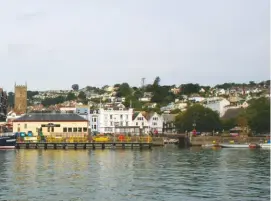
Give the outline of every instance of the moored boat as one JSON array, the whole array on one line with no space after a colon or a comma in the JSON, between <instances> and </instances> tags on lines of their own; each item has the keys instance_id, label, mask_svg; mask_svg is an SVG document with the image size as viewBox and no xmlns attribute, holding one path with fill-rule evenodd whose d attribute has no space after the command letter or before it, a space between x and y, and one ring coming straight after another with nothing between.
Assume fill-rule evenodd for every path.
<instances>
[{"instance_id":1,"label":"moored boat","mask_svg":"<svg viewBox=\"0 0 271 201\"><path fill-rule=\"evenodd\" d=\"M0 133L0 149L15 149L16 145L16 135L13 133Z\"/></svg>"},{"instance_id":2,"label":"moored boat","mask_svg":"<svg viewBox=\"0 0 271 201\"><path fill-rule=\"evenodd\" d=\"M219 145L223 148L249 148L249 145L251 144L230 144L222 143Z\"/></svg>"},{"instance_id":3,"label":"moored boat","mask_svg":"<svg viewBox=\"0 0 271 201\"><path fill-rule=\"evenodd\" d=\"M271 144L269 143L263 143L259 145L261 146L259 147L264 148L271 149Z\"/></svg>"}]
</instances>

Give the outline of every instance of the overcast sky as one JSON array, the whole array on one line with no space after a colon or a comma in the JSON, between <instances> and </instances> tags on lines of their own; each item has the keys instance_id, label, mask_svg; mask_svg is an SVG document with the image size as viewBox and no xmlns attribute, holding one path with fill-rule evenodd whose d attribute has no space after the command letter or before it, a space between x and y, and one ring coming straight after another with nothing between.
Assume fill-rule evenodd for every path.
<instances>
[{"instance_id":1,"label":"overcast sky","mask_svg":"<svg viewBox=\"0 0 271 201\"><path fill-rule=\"evenodd\" d=\"M259 81L269 79L269 64L270 60L269 45L270 29L269 0L46 0L42 1L34 0L2 0L0 8L0 60L1 76L0 85L9 91L13 89L15 81L19 84L27 83L30 90L62 89L68 89L76 82L81 88L87 85L94 86L126 82L139 87L141 78L146 77L146 83L151 83L157 75L161 77L161 84L179 84L191 82L209 85L227 82L247 82L251 80Z\"/></svg>"}]
</instances>

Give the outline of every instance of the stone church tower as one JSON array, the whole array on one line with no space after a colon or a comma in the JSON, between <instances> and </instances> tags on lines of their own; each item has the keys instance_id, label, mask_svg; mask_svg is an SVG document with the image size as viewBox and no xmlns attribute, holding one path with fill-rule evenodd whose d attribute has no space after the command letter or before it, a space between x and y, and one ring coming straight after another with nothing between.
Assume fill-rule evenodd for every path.
<instances>
[{"instance_id":1,"label":"stone church tower","mask_svg":"<svg viewBox=\"0 0 271 201\"><path fill-rule=\"evenodd\" d=\"M14 112L17 114L25 114L27 110L27 85L16 85L16 83L15 82L15 86L14 103Z\"/></svg>"}]
</instances>

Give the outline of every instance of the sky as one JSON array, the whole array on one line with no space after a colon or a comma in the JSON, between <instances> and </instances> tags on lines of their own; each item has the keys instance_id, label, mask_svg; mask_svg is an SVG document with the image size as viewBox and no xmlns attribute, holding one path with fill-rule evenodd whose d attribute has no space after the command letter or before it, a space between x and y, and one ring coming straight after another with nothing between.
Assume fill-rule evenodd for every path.
<instances>
[{"instance_id":1,"label":"sky","mask_svg":"<svg viewBox=\"0 0 271 201\"><path fill-rule=\"evenodd\" d=\"M270 9L269 0L146 0L48 0L44 1L32 0L10 0L1 2L0 11L0 64L1 72L0 86L9 91L14 91L14 83L21 84L27 82L28 90L70 89L72 84L79 84L80 88L87 86L102 86L126 82L134 86L140 86L142 77L146 83L152 83L156 76L160 76L161 84L168 85L190 83L198 83L204 85L213 85L226 82L239 82L260 81L270 79Z\"/></svg>"}]
</instances>

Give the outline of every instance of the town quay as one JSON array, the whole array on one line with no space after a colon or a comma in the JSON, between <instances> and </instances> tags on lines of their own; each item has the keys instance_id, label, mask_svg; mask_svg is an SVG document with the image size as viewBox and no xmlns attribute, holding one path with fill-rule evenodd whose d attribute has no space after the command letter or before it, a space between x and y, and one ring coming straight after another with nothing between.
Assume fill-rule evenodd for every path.
<instances>
[{"instance_id":1,"label":"town quay","mask_svg":"<svg viewBox=\"0 0 271 201\"><path fill-rule=\"evenodd\" d=\"M148 142L150 143L134 142L101 142L97 143L93 142L81 143L55 143L29 142L30 143L25 142L21 142L16 144L16 148L19 149L76 149L96 149L115 148L121 148L123 149L128 148L132 149L137 148L141 149L146 148L151 149L153 144L154 143Z\"/></svg>"}]
</instances>

